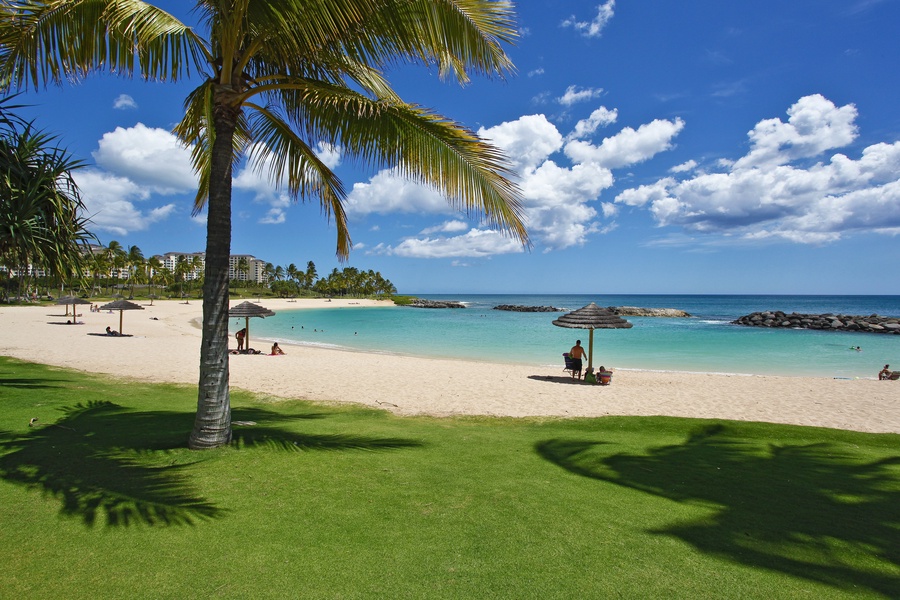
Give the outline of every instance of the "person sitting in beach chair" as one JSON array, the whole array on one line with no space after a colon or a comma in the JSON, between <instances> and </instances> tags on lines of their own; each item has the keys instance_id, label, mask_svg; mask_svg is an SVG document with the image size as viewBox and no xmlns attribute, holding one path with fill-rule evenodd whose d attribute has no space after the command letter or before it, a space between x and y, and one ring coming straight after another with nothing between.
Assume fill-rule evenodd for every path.
<instances>
[{"instance_id":1,"label":"person sitting in beach chair","mask_svg":"<svg viewBox=\"0 0 900 600\"><path fill-rule=\"evenodd\" d=\"M879 372L878 377L879 380L900 380L900 371L890 371L890 365L886 364L883 369Z\"/></svg>"},{"instance_id":2,"label":"person sitting in beach chair","mask_svg":"<svg viewBox=\"0 0 900 600\"><path fill-rule=\"evenodd\" d=\"M599 381L600 385L609 385L611 382L612 372L608 370L603 366L601 365L597 372L597 377Z\"/></svg>"},{"instance_id":3,"label":"person sitting in beach chair","mask_svg":"<svg viewBox=\"0 0 900 600\"><path fill-rule=\"evenodd\" d=\"M564 371L570 372L573 379L577 376L580 378L581 374L582 365L580 360L576 360L571 357L568 353L563 353L565 364Z\"/></svg>"}]
</instances>

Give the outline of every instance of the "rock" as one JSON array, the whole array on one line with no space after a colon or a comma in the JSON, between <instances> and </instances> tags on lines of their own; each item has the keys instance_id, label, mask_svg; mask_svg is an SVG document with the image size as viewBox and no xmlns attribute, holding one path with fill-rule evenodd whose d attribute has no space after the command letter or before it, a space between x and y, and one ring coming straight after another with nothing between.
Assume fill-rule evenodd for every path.
<instances>
[{"instance_id":1,"label":"rock","mask_svg":"<svg viewBox=\"0 0 900 600\"><path fill-rule=\"evenodd\" d=\"M829 331L854 331L867 333L900 334L900 320L896 317L885 317L877 315L862 316L836 315L832 313L817 315L792 313L788 315L780 311L761 311L742 316L731 323L747 326L764 327L809 329Z\"/></svg>"},{"instance_id":2,"label":"rock","mask_svg":"<svg viewBox=\"0 0 900 600\"><path fill-rule=\"evenodd\" d=\"M674 317L678 318L687 317L692 316L685 311L677 309L667 308L645 308L625 306L616 307L612 306L607 308L616 315L623 316L654 317Z\"/></svg>"},{"instance_id":3,"label":"rock","mask_svg":"<svg viewBox=\"0 0 900 600\"><path fill-rule=\"evenodd\" d=\"M494 307L495 310L518 312L561 312L563 309L550 306L535 306L513 305L499 305Z\"/></svg>"},{"instance_id":4,"label":"rock","mask_svg":"<svg viewBox=\"0 0 900 600\"><path fill-rule=\"evenodd\" d=\"M434 300L416 299L407 306L422 308L444 309L445 308L465 308L465 305L459 302L451 301Z\"/></svg>"}]
</instances>

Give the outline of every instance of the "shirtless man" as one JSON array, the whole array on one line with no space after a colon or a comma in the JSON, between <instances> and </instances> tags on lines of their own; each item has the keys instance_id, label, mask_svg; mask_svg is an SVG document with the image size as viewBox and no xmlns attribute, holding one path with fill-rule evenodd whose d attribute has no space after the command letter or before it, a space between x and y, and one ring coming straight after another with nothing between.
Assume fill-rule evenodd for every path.
<instances>
[{"instance_id":1,"label":"shirtless man","mask_svg":"<svg viewBox=\"0 0 900 600\"><path fill-rule=\"evenodd\" d=\"M579 378L581 377L582 367L582 360L585 355L584 349L581 345L581 340L577 340L575 346L572 347L569 353L569 356L573 361L572 377L575 378L577 373Z\"/></svg>"}]
</instances>

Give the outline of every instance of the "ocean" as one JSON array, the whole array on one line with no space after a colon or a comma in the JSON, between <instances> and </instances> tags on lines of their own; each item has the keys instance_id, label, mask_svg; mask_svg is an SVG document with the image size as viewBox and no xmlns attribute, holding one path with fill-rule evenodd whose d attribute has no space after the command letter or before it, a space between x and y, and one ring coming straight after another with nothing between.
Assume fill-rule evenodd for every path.
<instances>
[{"instance_id":1,"label":"ocean","mask_svg":"<svg viewBox=\"0 0 900 600\"><path fill-rule=\"evenodd\" d=\"M594 365L620 369L712 373L826 376L844 378L874 378L885 363L900 368L900 335L751 328L729 323L740 316L762 310L823 314L900 316L900 296L598 295L419 295L426 299L458 301L467 305L465 309L428 309L405 307L354 307L318 309L280 310L274 317L251 320L251 338L360 351L533 365L548 370L563 368L562 356L579 338L587 347L589 331L556 327L551 322L563 313L524 313L493 310L494 306L505 304L556 307L571 311L595 301L599 306L628 306L681 309L693 315L688 318L626 317L634 327L620 330L594 330ZM232 322L233 331L244 325L242 320Z\"/></svg>"}]
</instances>

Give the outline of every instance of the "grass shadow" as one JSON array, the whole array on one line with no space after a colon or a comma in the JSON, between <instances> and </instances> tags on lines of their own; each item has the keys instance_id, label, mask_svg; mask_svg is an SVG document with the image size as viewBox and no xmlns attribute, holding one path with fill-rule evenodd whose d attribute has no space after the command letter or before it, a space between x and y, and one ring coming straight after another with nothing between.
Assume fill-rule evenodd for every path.
<instances>
[{"instance_id":1,"label":"grass shadow","mask_svg":"<svg viewBox=\"0 0 900 600\"><path fill-rule=\"evenodd\" d=\"M153 526L194 525L201 521L223 517L225 512L193 489L185 469L208 455L186 451L186 440L193 424L194 413L167 411L135 411L104 400L62 409L65 415L53 424L36 426L23 433L0 431L0 478L8 482L37 490L60 501L62 516L79 518L88 528L100 524L117 527L141 524ZM263 409L235 410L235 416L255 424L251 427L235 427L234 447L285 450L382 450L416 447L422 444L408 440L347 435L306 435L284 430L278 426L293 421L326 418L325 413L285 414Z\"/></svg>"},{"instance_id":2,"label":"grass shadow","mask_svg":"<svg viewBox=\"0 0 900 600\"><path fill-rule=\"evenodd\" d=\"M183 471L187 464L161 463L165 456L155 456L153 461L146 460L150 453L175 447L177 438L183 445L185 427L191 427L190 414L163 412L136 413L109 402L95 402L64 409L64 416L55 423L36 427L23 434L0 431L0 478L58 499L61 503L60 513L64 516L80 518L86 526L93 526L104 520L107 526L126 526L139 523L153 526L168 525L192 525L201 520L221 517L224 512L211 502L198 496L191 488Z\"/></svg>"},{"instance_id":3,"label":"grass shadow","mask_svg":"<svg viewBox=\"0 0 900 600\"><path fill-rule=\"evenodd\" d=\"M609 443L591 441L554 439L538 443L535 450L545 459L575 474L625 486L677 502L696 504L712 511L709 517L656 529L650 533L676 537L701 551L725 559L816 581L847 591L866 589L890 597L900 597L900 456L889 456L874 460L862 458L850 445L827 443L768 445L731 434L727 425L718 424L695 429L684 443L651 448L643 454L611 453Z\"/></svg>"}]
</instances>

